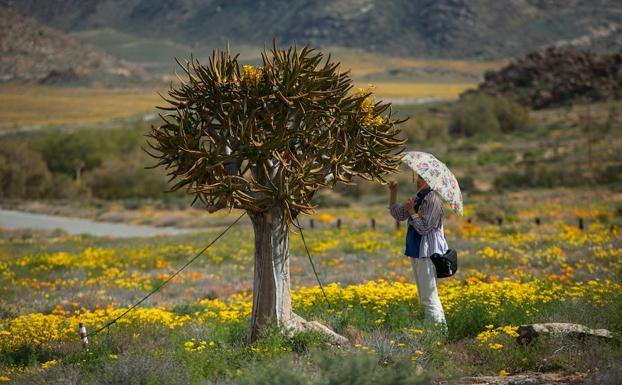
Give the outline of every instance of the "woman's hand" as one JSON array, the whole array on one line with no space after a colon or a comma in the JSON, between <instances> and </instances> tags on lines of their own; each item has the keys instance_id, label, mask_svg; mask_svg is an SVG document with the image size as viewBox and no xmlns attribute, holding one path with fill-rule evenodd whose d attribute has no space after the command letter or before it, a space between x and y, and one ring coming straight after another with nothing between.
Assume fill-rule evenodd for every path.
<instances>
[{"instance_id":1,"label":"woman's hand","mask_svg":"<svg viewBox=\"0 0 622 385\"><path fill-rule=\"evenodd\" d=\"M414 202L412 198L408 198L404 205L404 206L407 210L410 216L414 215L416 213L414 207Z\"/></svg>"}]
</instances>

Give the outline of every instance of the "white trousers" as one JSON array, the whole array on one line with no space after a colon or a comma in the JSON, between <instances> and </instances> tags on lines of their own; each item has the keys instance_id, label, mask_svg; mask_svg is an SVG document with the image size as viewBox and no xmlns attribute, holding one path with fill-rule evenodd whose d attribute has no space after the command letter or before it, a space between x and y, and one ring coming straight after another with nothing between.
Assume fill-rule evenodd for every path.
<instances>
[{"instance_id":1,"label":"white trousers","mask_svg":"<svg viewBox=\"0 0 622 385\"><path fill-rule=\"evenodd\" d=\"M425 316L425 320L437 324L441 324L442 327L446 327L446 323L444 311L438 295L436 281L436 269L432 261L429 257L420 257L418 258L410 258L413 269L419 296L420 302L423 307Z\"/></svg>"}]
</instances>

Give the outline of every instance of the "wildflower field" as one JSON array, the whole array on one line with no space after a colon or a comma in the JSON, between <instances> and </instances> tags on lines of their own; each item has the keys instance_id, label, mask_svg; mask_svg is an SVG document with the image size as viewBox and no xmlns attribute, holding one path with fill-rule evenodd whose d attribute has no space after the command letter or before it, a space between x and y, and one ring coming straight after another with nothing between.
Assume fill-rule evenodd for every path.
<instances>
[{"instance_id":1,"label":"wildflower field","mask_svg":"<svg viewBox=\"0 0 622 385\"><path fill-rule=\"evenodd\" d=\"M253 234L249 223L240 223L160 291L104 331L91 337L88 351L82 348L77 324L83 323L91 333L122 313L190 259L224 228L218 227L205 232L168 237L117 239L3 231L0 235L0 380L12 383L166 384L239 383L344 383L424 383L452 381L465 376L506 375L532 371L572 373L584 380L622 375L622 350L619 345L622 328L622 197L611 190L560 190L506 194L502 197L475 196L465 205L465 219L447 212L446 234L451 247L459 250L460 266L456 277L440 280L440 295L448 321L447 335L424 323L409 260L402 255L405 227L396 228L384 205L318 210L312 229L303 217L304 233L327 296L326 302L306 256L299 232L290 232L292 295L295 312L310 320L318 320L349 339L350 346L330 347L322 335L306 332L287 339L277 330L269 330L256 344L247 343L252 298ZM518 325L536 322L571 322L612 331L613 342L542 338L527 346L516 343ZM375 230L370 227L371 217L377 220Z\"/></svg>"}]
</instances>

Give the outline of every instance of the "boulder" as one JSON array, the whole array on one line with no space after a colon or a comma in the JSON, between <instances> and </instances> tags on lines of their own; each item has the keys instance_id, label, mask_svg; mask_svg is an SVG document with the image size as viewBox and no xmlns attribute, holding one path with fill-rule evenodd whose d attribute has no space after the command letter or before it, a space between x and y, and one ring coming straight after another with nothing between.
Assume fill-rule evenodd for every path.
<instances>
[{"instance_id":1,"label":"boulder","mask_svg":"<svg viewBox=\"0 0 622 385\"><path fill-rule=\"evenodd\" d=\"M316 321L308 321L294 313L292 318L284 323L284 327L285 335L291 338L295 333L305 331L314 331L319 332L327 336L330 344L342 346L348 344L348 339L342 335L338 334L326 326Z\"/></svg>"},{"instance_id":2,"label":"boulder","mask_svg":"<svg viewBox=\"0 0 622 385\"><path fill-rule=\"evenodd\" d=\"M582 338L591 337L606 340L610 340L613 338L612 333L605 329L591 329L583 325L568 323L539 323L535 324L521 325L516 332L520 335L517 339L519 343L530 343L533 339L543 335L549 335L563 337Z\"/></svg>"},{"instance_id":3,"label":"boulder","mask_svg":"<svg viewBox=\"0 0 622 385\"><path fill-rule=\"evenodd\" d=\"M488 376L466 377L462 378L458 383L462 385L556 385L583 384L585 376L581 374L571 373L549 372L545 373L527 372L518 374L505 376Z\"/></svg>"}]
</instances>

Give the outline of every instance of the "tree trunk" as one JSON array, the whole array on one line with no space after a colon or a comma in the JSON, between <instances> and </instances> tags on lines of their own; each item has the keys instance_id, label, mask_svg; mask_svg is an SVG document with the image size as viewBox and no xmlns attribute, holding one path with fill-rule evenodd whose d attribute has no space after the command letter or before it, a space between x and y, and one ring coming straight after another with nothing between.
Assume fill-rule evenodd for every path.
<instances>
[{"instance_id":1,"label":"tree trunk","mask_svg":"<svg viewBox=\"0 0 622 385\"><path fill-rule=\"evenodd\" d=\"M261 329L271 324L281 327L286 336L291 337L294 333L304 331L316 331L324 334L332 344L341 345L348 343L346 338L336 333L326 326L316 321L307 321L292 312L290 288L288 229L287 223L280 208L274 208L266 212L260 213L247 211L253 224L255 236L255 261L251 326L250 343L255 342L259 338Z\"/></svg>"},{"instance_id":2,"label":"tree trunk","mask_svg":"<svg viewBox=\"0 0 622 385\"><path fill-rule=\"evenodd\" d=\"M248 212L253 224L255 239L255 256L252 315L250 341L254 342L259 336L259 330L274 321L279 327L293 318L290 290L288 232L287 223L284 219L282 210L276 207L271 210L261 213Z\"/></svg>"}]
</instances>

